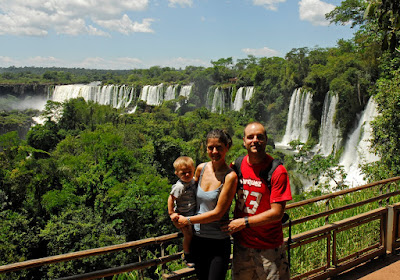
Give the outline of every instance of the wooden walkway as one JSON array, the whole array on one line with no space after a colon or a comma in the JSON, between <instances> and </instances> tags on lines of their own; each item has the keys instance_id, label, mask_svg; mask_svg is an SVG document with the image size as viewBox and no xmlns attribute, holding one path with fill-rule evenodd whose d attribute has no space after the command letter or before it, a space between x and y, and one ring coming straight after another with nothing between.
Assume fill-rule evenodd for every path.
<instances>
[{"instance_id":1,"label":"wooden walkway","mask_svg":"<svg viewBox=\"0 0 400 280\"><path fill-rule=\"evenodd\" d=\"M355 279L364 280L400 280L400 252L396 253L383 258L378 258L370 261L363 265L358 266L338 276L334 279L347 280L357 280Z\"/></svg>"}]
</instances>

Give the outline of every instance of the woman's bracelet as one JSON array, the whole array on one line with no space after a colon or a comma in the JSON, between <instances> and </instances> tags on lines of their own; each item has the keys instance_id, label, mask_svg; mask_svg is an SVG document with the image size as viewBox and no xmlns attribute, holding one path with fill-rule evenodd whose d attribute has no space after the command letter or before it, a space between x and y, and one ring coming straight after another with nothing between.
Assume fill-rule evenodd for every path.
<instances>
[{"instance_id":1,"label":"woman's bracelet","mask_svg":"<svg viewBox=\"0 0 400 280\"><path fill-rule=\"evenodd\" d=\"M187 217L188 223L189 225L193 225L190 219L190 217Z\"/></svg>"}]
</instances>

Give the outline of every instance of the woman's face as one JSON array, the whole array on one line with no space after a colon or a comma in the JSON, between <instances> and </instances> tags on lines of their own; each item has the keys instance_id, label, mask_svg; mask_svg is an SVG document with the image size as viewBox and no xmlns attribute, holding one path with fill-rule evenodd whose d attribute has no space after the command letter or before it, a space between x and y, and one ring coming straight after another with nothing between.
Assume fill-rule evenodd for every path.
<instances>
[{"instance_id":1,"label":"woman's face","mask_svg":"<svg viewBox=\"0 0 400 280\"><path fill-rule=\"evenodd\" d=\"M211 160L211 161L216 162L221 160L225 161L225 156L228 151L228 147L217 138L209 138L207 141L207 151L208 155Z\"/></svg>"}]
</instances>

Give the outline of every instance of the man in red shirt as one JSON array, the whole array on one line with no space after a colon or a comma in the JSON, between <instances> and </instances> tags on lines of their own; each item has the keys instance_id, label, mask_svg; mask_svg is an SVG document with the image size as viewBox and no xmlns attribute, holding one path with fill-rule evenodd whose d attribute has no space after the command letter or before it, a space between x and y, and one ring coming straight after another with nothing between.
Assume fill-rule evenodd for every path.
<instances>
[{"instance_id":1,"label":"man in red shirt","mask_svg":"<svg viewBox=\"0 0 400 280\"><path fill-rule=\"evenodd\" d=\"M233 260L233 280L250 279L289 279L289 269L284 249L282 248L283 236L281 219L284 213L286 202L292 199L287 171L283 165L279 165L272 174L270 191L264 178L260 175L260 171L265 169L272 163L273 158L265 152L267 141L267 136L265 128L261 123L253 122L245 126L243 141L248 153L243 159L240 167L242 175L239 180L234 218L224 229L233 234L235 240Z\"/></svg>"}]
</instances>

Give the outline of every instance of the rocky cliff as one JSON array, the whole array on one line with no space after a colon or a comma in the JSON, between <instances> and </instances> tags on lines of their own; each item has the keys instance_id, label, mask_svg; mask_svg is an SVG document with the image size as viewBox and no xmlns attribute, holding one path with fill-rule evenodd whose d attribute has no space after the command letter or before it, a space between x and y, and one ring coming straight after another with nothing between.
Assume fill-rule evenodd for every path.
<instances>
[{"instance_id":1,"label":"rocky cliff","mask_svg":"<svg viewBox=\"0 0 400 280\"><path fill-rule=\"evenodd\" d=\"M0 97L3 97L11 95L21 99L24 99L29 96L32 97L34 96L37 97L47 98L48 95L49 85L39 84L17 84L13 85L5 84L0 84Z\"/></svg>"}]
</instances>

